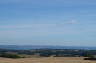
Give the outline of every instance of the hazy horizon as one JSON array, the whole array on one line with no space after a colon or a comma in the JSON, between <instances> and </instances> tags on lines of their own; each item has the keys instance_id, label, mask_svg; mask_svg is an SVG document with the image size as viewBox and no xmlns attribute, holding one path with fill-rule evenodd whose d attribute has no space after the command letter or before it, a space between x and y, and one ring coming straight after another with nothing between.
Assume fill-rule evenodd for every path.
<instances>
[{"instance_id":1,"label":"hazy horizon","mask_svg":"<svg viewBox=\"0 0 96 63\"><path fill-rule=\"evenodd\" d=\"M0 45L51 45L68 46L96 46L96 0L4 0L0 1L0 37Z\"/></svg>"}]
</instances>

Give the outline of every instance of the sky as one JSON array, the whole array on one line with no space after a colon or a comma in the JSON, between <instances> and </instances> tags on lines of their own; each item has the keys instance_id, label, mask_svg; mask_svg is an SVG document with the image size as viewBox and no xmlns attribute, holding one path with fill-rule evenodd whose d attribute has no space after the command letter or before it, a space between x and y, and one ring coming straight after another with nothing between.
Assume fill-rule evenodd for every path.
<instances>
[{"instance_id":1,"label":"sky","mask_svg":"<svg viewBox=\"0 0 96 63\"><path fill-rule=\"evenodd\" d=\"M0 45L49 45L70 46L96 46L96 0L0 0Z\"/></svg>"}]
</instances>

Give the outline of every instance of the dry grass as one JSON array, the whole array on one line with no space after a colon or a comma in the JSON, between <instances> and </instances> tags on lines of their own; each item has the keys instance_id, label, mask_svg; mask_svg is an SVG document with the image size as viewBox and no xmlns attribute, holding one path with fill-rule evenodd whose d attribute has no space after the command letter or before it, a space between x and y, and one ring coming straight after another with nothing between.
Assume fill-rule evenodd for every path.
<instances>
[{"instance_id":1,"label":"dry grass","mask_svg":"<svg viewBox=\"0 0 96 63\"><path fill-rule=\"evenodd\" d=\"M0 63L96 63L96 61L94 61L82 60L85 58L81 57L50 57L46 58L28 58L16 59L2 58L0 58Z\"/></svg>"}]
</instances>

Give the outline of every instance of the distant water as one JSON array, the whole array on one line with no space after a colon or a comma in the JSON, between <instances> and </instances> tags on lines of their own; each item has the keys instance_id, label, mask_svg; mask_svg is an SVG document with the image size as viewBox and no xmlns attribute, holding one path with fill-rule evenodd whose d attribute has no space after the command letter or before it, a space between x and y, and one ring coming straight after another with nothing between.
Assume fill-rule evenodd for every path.
<instances>
[{"instance_id":1,"label":"distant water","mask_svg":"<svg viewBox=\"0 0 96 63\"><path fill-rule=\"evenodd\" d=\"M37 49L79 49L92 50L96 50L96 47L86 47L74 46L49 46L37 45L32 45L34 46L30 45L0 45L0 48L3 49L9 49L20 50L24 50Z\"/></svg>"}]
</instances>

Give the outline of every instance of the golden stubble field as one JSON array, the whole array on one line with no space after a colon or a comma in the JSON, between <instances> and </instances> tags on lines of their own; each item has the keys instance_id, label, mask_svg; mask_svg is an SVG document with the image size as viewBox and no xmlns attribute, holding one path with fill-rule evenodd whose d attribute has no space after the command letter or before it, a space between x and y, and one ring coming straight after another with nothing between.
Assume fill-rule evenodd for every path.
<instances>
[{"instance_id":1,"label":"golden stubble field","mask_svg":"<svg viewBox=\"0 0 96 63\"><path fill-rule=\"evenodd\" d=\"M45 57L47 58L44 57L42 58L28 58L16 59L2 58L0 58L0 63L96 63L96 61L82 60L85 58L81 57L47 57L49 58Z\"/></svg>"}]
</instances>

